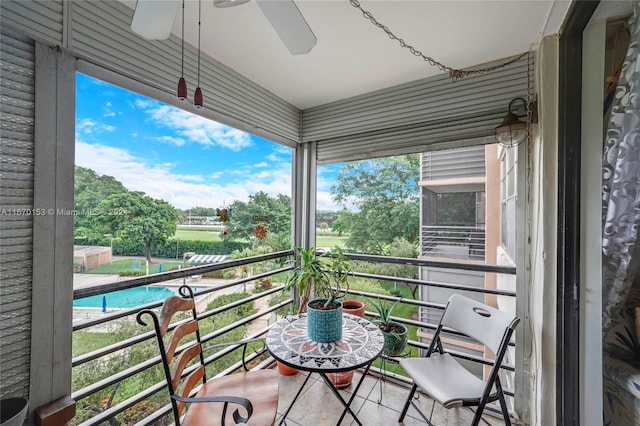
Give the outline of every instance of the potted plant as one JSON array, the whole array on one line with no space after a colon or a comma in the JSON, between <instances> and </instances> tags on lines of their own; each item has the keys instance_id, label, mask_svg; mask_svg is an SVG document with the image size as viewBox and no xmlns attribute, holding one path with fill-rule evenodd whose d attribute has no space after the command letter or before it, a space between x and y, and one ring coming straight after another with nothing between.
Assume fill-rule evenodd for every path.
<instances>
[{"instance_id":1,"label":"potted plant","mask_svg":"<svg viewBox=\"0 0 640 426\"><path fill-rule=\"evenodd\" d=\"M302 313L306 312L307 304L313 292L317 294L326 276L320 259L321 253L317 253L314 247L305 249L299 247L295 249L294 259L289 262L294 263L294 267L287 278L283 292L289 292L294 288L298 291L299 304L293 307L293 313ZM277 366L280 373L284 375L289 375L296 374L298 370L277 362Z\"/></svg>"},{"instance_id":2,"label":"potted plant","mask_svg":"<svg viewBox=\"0 0 640 426\"><path fill-rule=\"evenodd\" d=\"M325 296L307 302L308 335L311 340L318 342L332 342L340 339L342 335L342 302L338 299L345 295L348 289L349 261L340 248L336 248L326 255L329 259L328 263L322 266L323 274L315 283L316 296Z\"/></svg>"},{"instance_id":3,"label":"potted plant","mask_svg":"<svg viewBox=\"0 0 640 426\"><path fill-rule=\"evenodd\" d=\"M391 315L393 311L400 301L399 299L389 306L383 301L379 300L378 303L372 302L372 304L379 315L380 316L372 321L378 325L384 336L384 341L383 354L387 356L398 356L404 351L407 343L408 328L403 324L392 320Z\"/></svg>"},{"instance_id":4,"label":"potted plant","mask_svg":"<svg viewBox=\"0 0 640 426\"><path fill-rule=\"evenodd\" d=\"M283 292L290 292L293 288L297 289L299 298L299 303L294 313L301 313L305 312L307 304L313 291L317 295L327 279L320 257L322 253L318 254L313 246L307 249L297 247L295 251L294 259L291 261L295 265L287 279Z\"/></svg>"}]
</instances>

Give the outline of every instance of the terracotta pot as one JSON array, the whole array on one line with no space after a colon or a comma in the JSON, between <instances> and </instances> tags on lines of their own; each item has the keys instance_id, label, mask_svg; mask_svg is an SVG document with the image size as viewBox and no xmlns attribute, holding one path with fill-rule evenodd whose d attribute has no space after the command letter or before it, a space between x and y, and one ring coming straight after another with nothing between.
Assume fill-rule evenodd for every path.
<instances>
[{"instance_id":1,"label":"terracotta pot","mask_svg":"<svg viewBox=\"0 0 640 426\"><path fill-rule=\"evenodd\" d=\"M346 313L362 317L364 317L365 308L365 304L358 300L344 300L343 303L343 312Z\"/></svg>"},{"instance_id":2,"label":"terracotta pot","mask_svg":"<svg viewBox=\"0 0 640 426\"><path fill-rule=\"evenodd\" d=\"M280 362L276 361L277 367L280 374L287 376L293 375L297 374L299 370L295 368L291 367L288 366Z\"/></svg>"},{"instance_id":3,"label":"terracotta pot","mask_svg":"<svg viewBox=\"0 0 640 426\"><path fill-rule=\"evenodd\" d=\"M351 384L354 373L353 369L352 371L341 372L337 373L328 373L327 375L336 388L339 389L346 388ZM343 304L343 312L346 313L362 317L364 317L365 308L365 304L358 300L346 300L342 302Z\"/></svg>"}]
</instances>

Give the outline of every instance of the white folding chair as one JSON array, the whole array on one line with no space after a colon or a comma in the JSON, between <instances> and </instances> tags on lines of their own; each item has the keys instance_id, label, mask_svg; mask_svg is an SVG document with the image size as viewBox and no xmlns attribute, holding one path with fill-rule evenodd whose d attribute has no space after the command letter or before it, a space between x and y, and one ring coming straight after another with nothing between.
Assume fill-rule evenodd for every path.
<instances>
[{"instance_id":1,"label":"white folding chair","mask_svg":"<svg viewBox=\"0 0 640 426\"><path fill-rule=\"evenodd\" d=\"M419 388L434 400L446 408L465 407L476 407L473 426L478 425L487 403L499 401L506 426L511 424L499 376L499 370L513 333L520 320L518 317L457 294L450 297L444 313L432 339L426 357L401 359L400 364L414 381L413 385L398 421L402 422L411 403L428 424L432 424L413 401L414 393ZM471 372L457 361L451 354L445 352L441 340L441 333L444 327L457 331L483 344L495 354L494 364L488 377L484 380Z\"/></svg>"}]
</instances>

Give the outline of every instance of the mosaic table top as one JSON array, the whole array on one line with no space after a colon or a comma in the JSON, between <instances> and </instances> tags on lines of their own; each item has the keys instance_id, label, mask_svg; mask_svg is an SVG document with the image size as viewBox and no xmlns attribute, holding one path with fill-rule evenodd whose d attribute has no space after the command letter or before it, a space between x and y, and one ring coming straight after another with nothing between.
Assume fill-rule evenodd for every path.
<instances>
[{"instance_id":1,"label":"mosaic table top","mask_svg":"<svg viewBox=\"0 0 640 426\"><path fill-rule=\"evenodd\" d=\"M307 335L307 315L303 314L285 318L279 321L269 330L266 340L268 350L276 360L301 370L319 372L337 372L362 367L378 357L382 350L384 342L383 334L376 325L361 317L343 313L342 332L342 338L336 342L322 343L311 341Z\"/></svg>"}]
</instances>

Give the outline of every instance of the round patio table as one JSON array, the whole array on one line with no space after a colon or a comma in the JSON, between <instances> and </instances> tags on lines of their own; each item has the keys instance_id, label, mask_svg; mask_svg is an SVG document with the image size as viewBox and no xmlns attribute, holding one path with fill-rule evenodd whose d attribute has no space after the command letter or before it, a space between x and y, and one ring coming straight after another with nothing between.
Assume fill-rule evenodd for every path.
<instances>
[{"instance_id":1,"label":"round patio table","mask_svg":"<svg viewBox=\"0 0 640 426\"><path fill-rule=\"evenodd\" d=\"M342 329L342 338L336 342L321 343L310 340L307 334L307 315L303 314L285 318L279 321L269 330L266 340L268 350L275 359L287 365L309 373L282 418L279 424L282 424L301 393L312 373L318 373L345 408L337 423L339 425L348 411L359 425L362 425L350 406L372 363L381 354L384 343L384 337L379 328L366 319L349 314L343 314ZM345 401L326 374L351 370L363 367L365 369L353 392L349 401Z\"/></svg>"}]
</instances>

